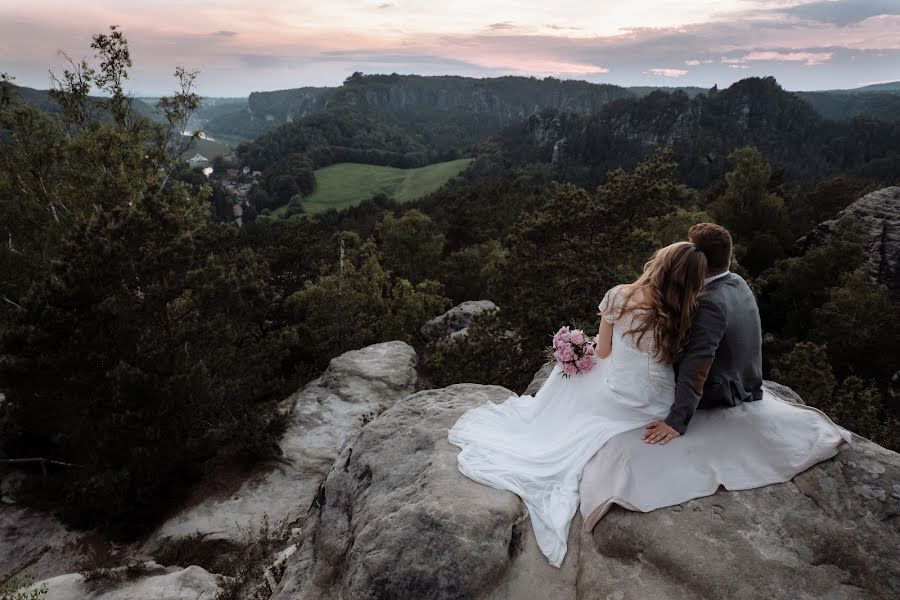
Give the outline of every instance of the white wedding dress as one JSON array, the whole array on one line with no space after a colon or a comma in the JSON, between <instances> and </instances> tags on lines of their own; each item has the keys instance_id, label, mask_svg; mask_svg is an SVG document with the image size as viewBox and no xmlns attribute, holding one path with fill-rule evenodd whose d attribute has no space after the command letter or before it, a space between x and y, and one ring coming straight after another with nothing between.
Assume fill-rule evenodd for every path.
<instances>
[{"instance_id":1,"label":"white wedding dress","mask_svg":"<svg viewBox=\"0 0 900 600\"><path fill-rule=\"evenodd\" d=\"M675 385L673 367L652 358L654 349L648 334L639 346L627 334L634 315L614 319L621 303L620 286L607 292L599 307L604 319L613 324L612 353L605 359L596 359L592 371L565 378L557 365L535 396L513 396L501 404L488 402L464 413L449 431L448 441L462 449L458 456L459 471L472 479L492 487L511 491L520 496L528 509L538 544L552 565L559 566L565 555L568 529L579 503L579 484L585 463L613 436L665 418L674 400Z\"/></svg>"},{"instance_id":2,"label":"white wedding dress","mask_svg":"<svg viewBox=\"0 0 900 600\"><path fill-rule=\"evenodd\" d=\"M448 432L448 441L459 447L458 468L464 475L486 485L518 494L528 509L538 545L553 566L559 567L565 555L568 530L581 496L585 527L592 527L615 503L631 510L648 511L714 493L720 485L730 490L747 489L786 481L814 464L835 455L852 437L817 409L783 402L766 391L763 399L727 409L697 412L686 435L663 446L641 443L639 428L666 417L674 399L675 388L673 366L653 360L653 343L646 335L639 345L628 333L635 315L614 319L621 305L620 287L610 290L599 305L604 319L613 324L612 350L607 359L596 359L593 370L564 379L557 365L535 396L512 396L500 405L489 402L465 412Z\"/></svg>"}]
</instances>

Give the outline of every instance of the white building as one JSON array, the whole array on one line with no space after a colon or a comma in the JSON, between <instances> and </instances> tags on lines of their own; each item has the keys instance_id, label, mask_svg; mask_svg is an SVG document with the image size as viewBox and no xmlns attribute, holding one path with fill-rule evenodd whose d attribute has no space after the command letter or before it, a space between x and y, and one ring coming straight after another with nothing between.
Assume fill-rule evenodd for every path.
<instances>
[{"instance_id":1,"label":"white building","mask_svg":"<svg viewBox=\"0 0 900 600\"><path fill-rule=\"evenodd\" d=\"M192 166L198 166L205 163L209 163L209 160L201 154L197 153L194 157L190 158L187 162Z\"/></svg>"}]
</instances>

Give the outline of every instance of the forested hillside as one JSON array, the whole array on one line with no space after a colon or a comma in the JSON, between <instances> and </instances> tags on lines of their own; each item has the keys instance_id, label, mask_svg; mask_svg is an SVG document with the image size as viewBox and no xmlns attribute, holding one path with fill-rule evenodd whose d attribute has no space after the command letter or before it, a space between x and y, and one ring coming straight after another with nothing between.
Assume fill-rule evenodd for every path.
<instances>
[{"instance_id":1,"label":"forested hillside","mask_svg":"<svg viewBox=\"0 0 900 600\"><path fill-rule=\"evenodd\" d=\"M589 186L601 183L607 170L620 165L634 165L650 150L659 145L671 147L677 160L680 179L701 189L722 176L728 168L727 156L736 147L754 145L791 180L806 181L836 173L879 179L887 178L900 171L897 149L900 142L900 122L857 119L850 121L832 121L823 118L794 94L785 91L771 78L750 78L723 89L692 97L680 92L671 93L655 92L639 99L616 101L588 117L545 110L520 126L508 128L499 138L498 161L553 162L554 175Z\"/></svg>"},{"instance_id":2,"label":"forested hillside","mask_svg":"<svg viewBox=\"0 0 900 600\"><path fill-rule=\"evenodd\" d=\"M900 120L900 89L892 89L887 87L882 90L861 92L848 91L820 92L794 92L802 99L807 102L824 118L835 120L844 120L858 118L864 118L894 121Z\"/></svg>"},{"instance_id":3,"label":"forested hillside","mask_svg":"<svg viewBox=\"0 0 900 600\"><path fill-rule=\"evenodd\" d=\"M53 96L50 90L42 90L9 84L9 88L20 101L34 106L45 112L52 113L57 113L63 110L59 103ZM137 98L129 98L128 101L135 114L160 122L164 120L162 116L153 104ZM87 97L88 107L98 112L98 118L104 111L104 99L98 96Z\"/></svg>"},{"instance_id":4,"label":"forested hillside","mask_svg":"<svg viewBox=\"0 0 900 600\"><path fill-rule=\"evenodd\" d=\"M421 121L434 120L433 113L437 111L453 116L448 122L474 120L481 123L483 136L546 108L586 115L594 113L613 100L643 97L653 92L684 93L691 97L708 93L707 89L696 87L663 87L639 86L624 88L617 86L551 78L509 77L479 79L455 76L431 77L411 75L366 75L356 73L346 79L343 85L335 88L316 88L310 87L251 93L246 104L206 117L206 129L214 135L229 135L249 139L318 111L342 105L374 108L380 113ZM825 118L843 120L859 117L896 121L899 92L895 84L883 84L854 90L837 90L817 92L793 92Z\"/></svg>"}]
</instances>

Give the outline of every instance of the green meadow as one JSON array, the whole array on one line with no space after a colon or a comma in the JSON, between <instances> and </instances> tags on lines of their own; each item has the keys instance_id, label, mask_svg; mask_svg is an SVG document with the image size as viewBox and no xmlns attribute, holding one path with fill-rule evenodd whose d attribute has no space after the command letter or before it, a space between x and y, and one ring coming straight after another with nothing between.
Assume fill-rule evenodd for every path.
<instances>
[{"instance_id":1,"label":"green meadow","mask_svg":"<svg viewBox=\"0 0 900 600\"><path fill-rule=\"evenodd\" d=\"M400 202L407 202L437 191L449 180L463 171L471 163L473 159L460 159L413 169L407 169L352 163L342 163L329 166L316 171L316 191L303 201L303 205L307 213L318 213L333 209L341 209L356 205L379 194L384 194ZM283 208L274 212L279 213L283 212Z\"/></svg>"}]
</instances>

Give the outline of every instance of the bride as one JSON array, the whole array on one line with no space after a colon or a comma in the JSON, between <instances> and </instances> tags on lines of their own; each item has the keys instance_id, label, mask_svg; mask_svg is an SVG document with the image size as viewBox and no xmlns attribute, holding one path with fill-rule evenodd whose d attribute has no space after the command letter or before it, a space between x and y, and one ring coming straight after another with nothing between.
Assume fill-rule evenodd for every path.
<instances>
[{"instance_id":1,"label":"bride","mask_svg":"<svg viewBox=\"0 0 900 600\"><path fill-rule=\"evenodd\" d=\"M664 419L672 408L676 386L673 364L686 345L707 272L707 256L692 242L679 242L658 250L635 282L614 287L607 292L599 306L601 317L592 370L565 378L558 364L535 396L514 396L499 405L489 402L465 412L448 432L448 441L459 447L458 468L464 475L485 485L517 493L528 509L538 545L553 566L559 567L565 555L568 529L579 503L579 485L585 465L612 437ZM663 452L678 444L672 443Z\"/></svg>"}]
</instances>

